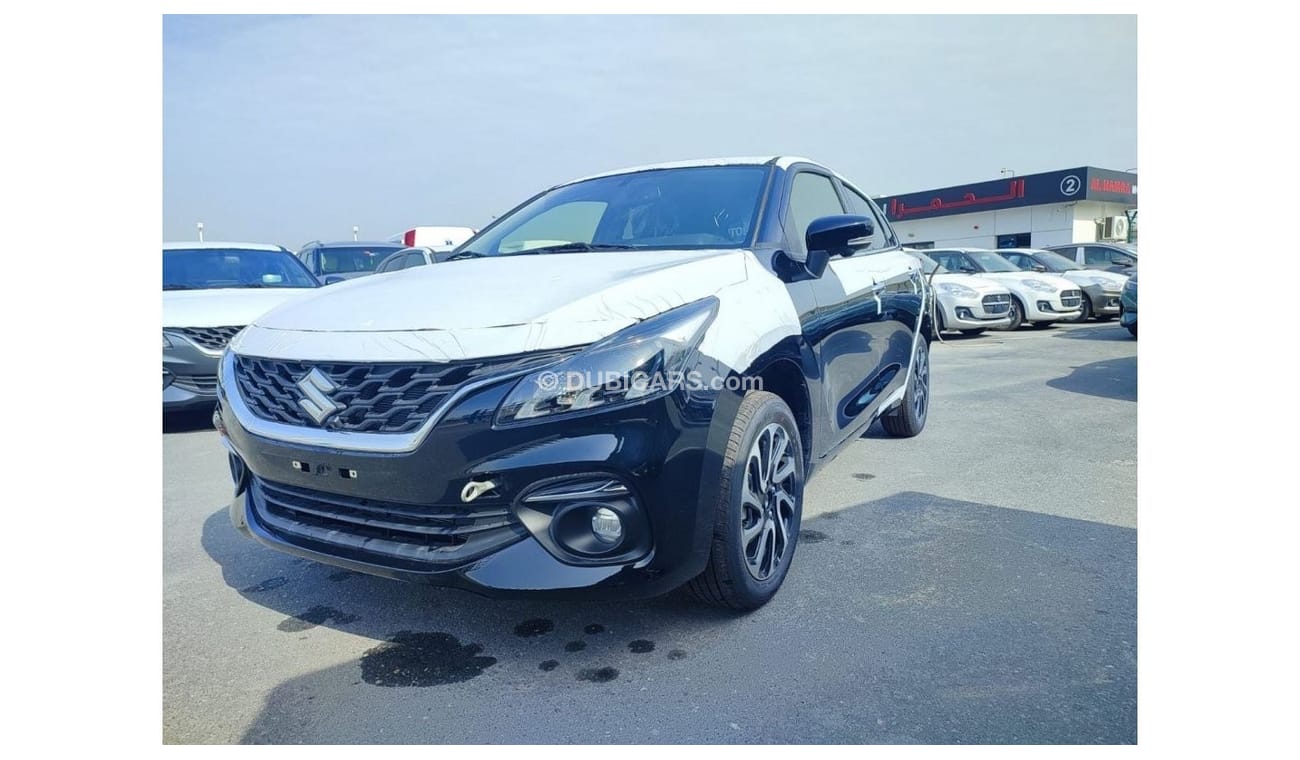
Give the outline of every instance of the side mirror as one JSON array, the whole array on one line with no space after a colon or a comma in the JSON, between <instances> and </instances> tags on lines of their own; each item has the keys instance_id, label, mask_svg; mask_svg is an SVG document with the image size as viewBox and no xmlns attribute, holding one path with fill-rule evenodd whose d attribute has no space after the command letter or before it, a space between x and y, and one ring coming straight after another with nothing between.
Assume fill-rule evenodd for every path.
<instances>
[{"instance_id":1,"label":"side mirror","mask_svg":"<svg viewBox=\"0 0 1300 760\"><path fill-rule=\"evenodd\" d=\"M337 275L328 275L323 279L323 284L328 286L336 283L343 282L345 278Z\"/></svg>"},{"instance_id":2,"label":"side mirror","mask_svg":"<svg viewBox=\"0 0 1300 760\"><path fill-rule=\"evenodd\" d=\"M1035 272L1045 272L1047 271L1045 266L1041 264L1036 264L1031 268Z\"/></svg>"},{"instance_id":3,"label":"side mirror","mask_svg":"<svg viewBox=\"0 0 1300 760\"><path fill-rule=\"evenodd\" d=\"M853 215L834 215L815 219L808 226L805 239L807 251L824 251L831 255L848 256L852 254L854 249L850 243L859 239L871 237L874 233L874 224L868 217Z\"/></svg>"},{"instance_id":4,"label":"side mirror","mask_svg":"<svg viewBox=\"0 0 1300 760\"><path fill-rule=\"evenodd\" d=\"M783 251L777 251L774 257L774 267L779 277L784 281L790 283L820 278L824 273L829 263L830 255L826 250L811 250L802 261Z\"/></svg>"},{"instance_id":5,"label":"side mirror","mask_svg":"<svg viewBox=\"0 0 1300 760\"><path fill-rule=\"evenodd\" d=\"M967 263L960 264L959 271L968 274L975 274L979 271L973 266Z\"/></svg>"}]
</instances>

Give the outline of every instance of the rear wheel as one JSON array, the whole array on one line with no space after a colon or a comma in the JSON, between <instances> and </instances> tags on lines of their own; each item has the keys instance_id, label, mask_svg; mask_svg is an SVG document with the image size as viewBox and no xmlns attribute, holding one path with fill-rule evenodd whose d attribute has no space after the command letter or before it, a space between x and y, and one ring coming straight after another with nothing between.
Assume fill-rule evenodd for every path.
<instances>
[{"instance_id":1,"label":"rear wheel","mask_svg":"<svg viewBox=\"0 0 1300 760\"><path fill-rule=\"evenodd\" d=\"M930 372L927 341L923 339L917 341L912 370L904 397L899 406L881 417L882 426L889 435L896 437L911 437L920 433L924 427L928 414Z\"/></svg>"},{"instance_id":2,"label":"rear wheel","mask_svg":"<svg viewBox=\"0 0 1300 760\"><path fill-rule=\"evenodd\" d=\"M803 452L800 435L792 413L782 398L765 391L750 391L743 399L731 431L724 457L709 560L704 572L687 583L687 591L702 602L742 610L753 610L771 599L784 581L796 548L801 519L804 472Z\"/></svg>"}]
</instances>

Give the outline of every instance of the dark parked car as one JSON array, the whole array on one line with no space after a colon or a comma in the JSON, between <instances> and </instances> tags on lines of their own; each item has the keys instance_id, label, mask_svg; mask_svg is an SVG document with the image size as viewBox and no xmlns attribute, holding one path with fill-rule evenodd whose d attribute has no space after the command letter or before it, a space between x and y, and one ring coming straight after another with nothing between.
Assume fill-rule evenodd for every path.
<instances>
[{"instance_id":1,"label":"dark parked car","mask_svg":"<svg viewBox=\"0 0 1300 760\"><path fill-rule=\"evenodd\" d=\"M1132 274L1137 268L1137 246L1129 243L1095 242L1046 246L1045 249L1059 253L1083 267L1114 272L1126 275Z\"/></svg>"},{"instance_id":2,"label":"dark parked car","mask_svg":"<svg viewBox=\"0 0 1300 760\"><path fill-rule=\"evenodd\" d=\"M684 585L700 600L739 609L757 608L777 593L795 556L807 479L877 420L891 436L915 436L926 424L930 399L928 283L869 197L826 167L798 158L700 160L625 170L556 185L501 216L440 263L330 291L266 315L238 335L222 362L218 424L228 449L235 496L229 513L235 526L271 548L366 573L499 595L533 594L625 598L663 593Z\"/></svg>"},{"instance_id":3,"label":"dark parked car","mask_svg":"<svg viewBox=\"0 0 1300 760\"><path fill-rule=\"evenodd\" d=\"M1134 273L1124 287L1121 297L1121 307L1120 322L1136 339L1138 332L1138 322L1137 318L1138 310L1138 291L1137 274Z\"/></svg>"},{"instance_id":4,"label":"dark parked car","mask_svg":"<svg viewBox=\"0 0 1300 760\"><path fill-rule=\"evenodd\" d=\"M327 285L374 273L379 264L393 253L404 248L400 243L382 242L359 242L353 241L325 243L315 241L306 245L296 254L306 267L322 282Z\"/></svg>"}]
</instances>

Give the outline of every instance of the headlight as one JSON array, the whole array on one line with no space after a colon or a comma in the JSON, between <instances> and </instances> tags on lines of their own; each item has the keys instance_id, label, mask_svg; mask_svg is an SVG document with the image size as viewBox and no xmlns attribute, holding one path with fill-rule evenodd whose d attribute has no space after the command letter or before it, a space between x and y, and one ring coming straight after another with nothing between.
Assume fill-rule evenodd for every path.
<instances>
[{"instance_id":1,"label":"headlight","mask_svg":"<svg viewBox=\"0 0 1300 760\"><path fill-rule=\"evenodd\" d=\"M1022 280L1022 284L1031 289L1042 292L1055 292L1057 288L1041 280L1029 279Z\"/></svg>"},{"instance_id":2,"label":"headlight","mask_svg":"<svg viewBox=\"0 0 1300 760\"><path fill-rule=\"evenodd\" d=\"M718 308L718 299L709 297L647 319L598 342L573 357L522 378L502 403L496 421L504 424L646 400L668 394L679 386L688 360L702 339Z\"/></svg>"},{"instance_id":3,"label":"headlight","mask_svg":"<svg viewBox=\"0 0 1300 760\"><path fill-rule=\"evenodd\" d=\"M173 347L171 342L168 337L165 331L162 336L162 349L168 349Z\"/></svg>"},{"instance_id":4,"label":"headlight","mask_svg":"<svg viewBox=\"0 0 1300 760\"><path fill-rule=\"evenodd\" d=\"M963 285L952 283L939 283L936 286L939 291L943 293L958 297L973 298L978 295L976 291Z\"/></svg>"}]
</instances>

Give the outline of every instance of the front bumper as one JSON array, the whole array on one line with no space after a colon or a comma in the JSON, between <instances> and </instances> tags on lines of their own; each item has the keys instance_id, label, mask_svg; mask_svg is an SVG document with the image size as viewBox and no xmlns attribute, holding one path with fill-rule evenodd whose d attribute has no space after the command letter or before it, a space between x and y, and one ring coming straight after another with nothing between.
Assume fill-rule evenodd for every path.
<instances>
[{"instance_id":1,"label":"front bumper","mask_svg":"<svg viewBox=\"0 0 1300 760\"><path fill-rule=\"evenodd\" d=\"M1032 322L1051 322L1078 317L1082 295L1081 291L1059 291L1051 293L1027 290L1025 301L1025 320ZM1073 297L1073 301L1067 302L1065 294L1072 292L1078 295Z\"/></svg>"},{"instance_id":2,"label":"front bumper","mask_svg":"<svg viewBox=\"0 0 1300 760\"><path fill-rule=\"evenodd\" d=\"M1117 316L1120 312L1121 291L1117 290L1107 290L1103 286L1094 284L1083 288L1085 293L1091 304L1093 314L1099 316Z\"/></svg>"},{"instance_id":3,"label":"front bumper","mask_svg":"<svg viewBox=\"0 0 1300 760\"><path fill-rule=\"evenodd\" d=\"M1001 307L986 304L983 296L955 296L945 293L940 293L937 300L943 315L944 328L950 330L985 329L1007 327L1010 323L1009 309L1010 303L1009 297ZM998 309L998 313L991 313L993 308Z\"/></svg>"},{"instance_id":4,"label":"front bumper","mask_svg":"<svg viewBox=\"0 0 1300 760\"><path fill-rule=\"evenodd\" d=\"M163 408L165 412L204 408L210 409L217 401L217 377L220 353L211 353L178 336L168 336L173 347L163 349Z\"/></svg>"},{"instance_id":5,"label":"front bumper","mask_svg":"<svg viewBox=\"0 0 1300 760\"><path fill-rule=\"evenodd\" d=\"M237 492L230 509L233 524L270 548L361 572L402 580L461 588L492 596L537 595L590 598L622 598L658 595L677 587L704 570L711 536L721 445L709 425L719 404L681 390L642 404L571 418L498 428L491 423L496 409L515 381L485 385L454 402L415 450L403 453L375 453L278 441L252 434L235 415L227 398L221 399L220 412ZM567 550L566 534L588 502L608 505L624 517L625 539L604 555L590 556ZM539 488L599 477L623 485L625 493L534 504ZM496 487L468 503L461 496L469 481L491 481Z\"/></svg>"}]
</instances>

